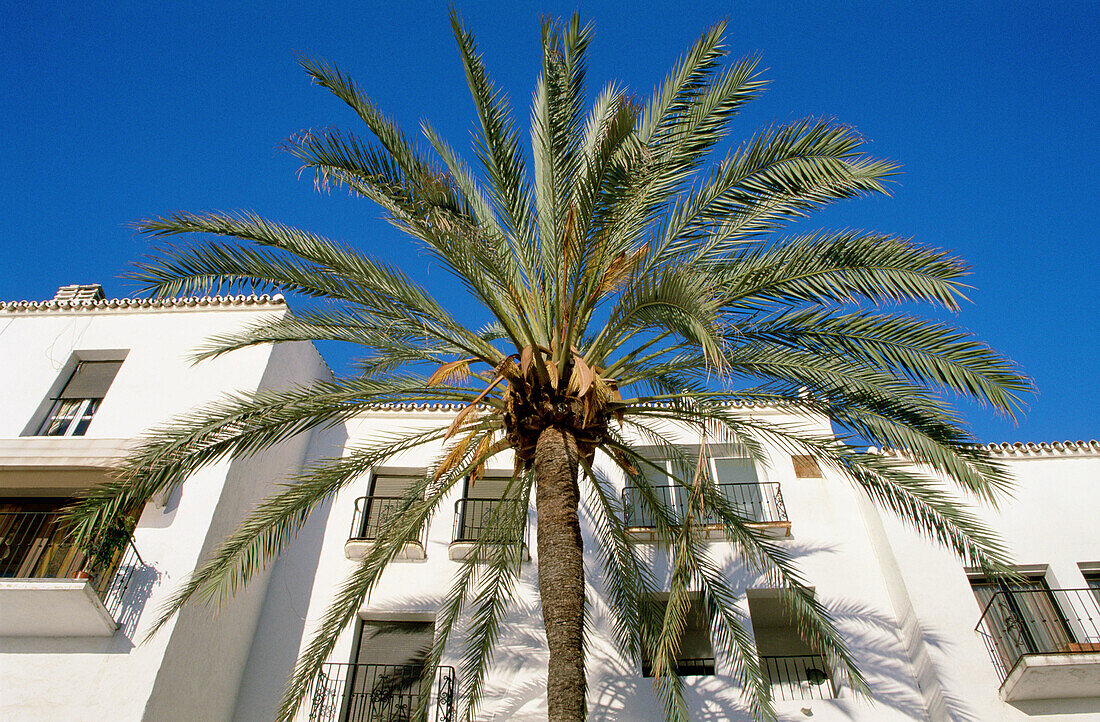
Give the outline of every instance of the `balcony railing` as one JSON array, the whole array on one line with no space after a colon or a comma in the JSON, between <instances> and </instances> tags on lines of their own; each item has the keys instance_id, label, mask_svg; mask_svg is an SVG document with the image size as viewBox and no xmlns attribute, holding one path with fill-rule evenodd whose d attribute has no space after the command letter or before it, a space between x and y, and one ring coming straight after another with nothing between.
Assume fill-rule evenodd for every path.
<instances>
[{"instance_id":1,"label":"balcony railing","mask_svg":"<svg viewBox=\"0 0 1100 722\"><path fill-rule=\"evenodd\" d=\"M424 679L424 667L420 665L341 664L332 663L324 665L306 699L309 709L309 722L406 722L421 721L452 722L455 718L455 673L452 667L439 666L433 678ZM428 695L427 716L417 717L417 709L424 695Z\"/></svg>"},{"instance_id":2,"label":"balcony railing","mask_svg":"<svg viewBox=\"0 0 1100 722\"><path fill-rule=\"evenodd\" d=\"M780 523L788 521L779 482L753 482L749 483L726 483L717 485L717 491L736 513L754 523ZM651 505L646 502L643 488L636 486L627 486L623 492L623 503L628 527L655 528L657 515ZM662 504L674 521L680 521L688 500L688 490L679 486L652 486L649 490L658 503ZM718 515L712 512L704 512L696 523L704 525L717 525L721 523Z\"/></svg>"},{"instance_id":3,"label":"balcony railing","mask_svg":"<svg viewBox=\"0 0 1100 722\"><path fill-rule=\"evenodd\" d=\"M484 498L464 498L456 501L453 537L453 542L476 542L491 532L503 541L499 527L503 524L516 523L516 537L522 536L522 542L526 547L528 540L528 535L526 509L520 509L518 499ZM518 528L522 524L522 533Z\"/></svg>"},{"instance_id":4,"label":"balcony railing","mask_svg":"<svg viewBox=\"0 0 1100 722\"><path fill-rule=\"evenodd\" d=\"M377 539L389 528L391 520L400 508L402 497L380 496L367 496L356 499L349 540L361 540L372 541ZM420 534L408 541L419 543L422 547L426 544L427 524Z\"/></svg>"},{"instance_id":5,"label":"balcony railing","mask_svg":"<svg viewBox=\"0 0 1100 722\"><path fill-rule=\"evenodd\" d=\"M715 657L686 658L682 657L676 660L676 672L680 677L691 676L710 676L716 673ZM644 657L641 664L643 677L652 677L652 662Z\"/></svg>"},{"instance_id":6,"label":"balcony railing","mask_svg":"<svg viewBox=\"0 0 1100 722\"><path fill-rule=\"evenodd\" d=\"M817 655L804 655L800 656L760 656L762 670L770 682L771 691L773 699L790 700L831 699L837 697L837 689L824 657Z\"/></svg>"},{"instance_id":7,"label":"balcony railing","mask_svg":"<svg viewBox=\"0 0 1100 722\"><path fill-rule=\"evenodd\" d=\"M16 511L0 513L0 578L87 578L112 617L116 617L135 570L144 564L130 538L112 548L104 547L90 555L84 554L70 539L67 528L61 523L60 513L54 511Z\"/></svg>"},{"instance_id":8,"label":"balcony railing","mask_svg":"<svg viewBox=\"0 0 1100 722\"><path fill-rule=\"evenodd\" d=\"M1020 659L1026 655L1089 653L1100 655L1100 591L1087 589L1022 589L997 591L990 599L976 628L983 641L1003 683Z\"/></svg>"}]
</instances>

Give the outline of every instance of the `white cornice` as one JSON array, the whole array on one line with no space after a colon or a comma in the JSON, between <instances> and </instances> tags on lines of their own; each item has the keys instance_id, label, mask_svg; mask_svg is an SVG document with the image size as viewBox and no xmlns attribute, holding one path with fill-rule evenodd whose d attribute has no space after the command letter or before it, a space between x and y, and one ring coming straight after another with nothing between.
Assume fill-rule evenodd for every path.
<instances>
[{"instance_id":1,"label":"white cornice","mask_svg":"<svg viewBox=\"0 0 1100 722\"><path fill-rule=\"evenodd\" d=\"M171 298L157 299L137 298L107 299L94 301L88 300L65 300L0 302L0 310L7 313L36 313L51 312L55 313L74 312L80 313L118 310L122 311L210 309L218 308L271 307L285 307L285 300L281 294L271 295L258 295Z\"/></svg>"},{"instance_id":2,"label":"white cornice","mask_svg":"<svg viewBox=\"0 0 1100 722\"><path fill-rule=\"evenodd\" d=\"M1007 442L976 445L977 448L987 451L994 455L1012 458L1031 458L1055 456L1100 456L1100 444L1097 440L1081 441L1067 441L1058 442L1019 442L1011 443Z\"/></svg>"},{"instance_id":3,"label":"white cornice","mask_svg":"<svg viewBox=\"0 0 1100 722\"><path fill-rule=\"evenodd\" d=\"M1085 441L1067 441L1058 442L1008 442L971 445L969 448L985 451L992 455L1009 459L1046 458L1053 457L1100 457L1100 441L1095 440ZM889 449L880 450L871 446L868 451L889 456L901 456L897 452Z\"/></svg>"}]
</instances>

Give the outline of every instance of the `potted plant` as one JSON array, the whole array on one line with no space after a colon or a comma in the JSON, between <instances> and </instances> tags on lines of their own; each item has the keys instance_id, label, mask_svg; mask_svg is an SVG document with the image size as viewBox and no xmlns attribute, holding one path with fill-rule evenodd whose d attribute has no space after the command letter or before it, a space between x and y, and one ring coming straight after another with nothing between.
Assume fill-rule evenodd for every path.
<instances>
[{"instance_id":1,"label":"potted plant","mask_svg":"<svg viewBox=\"0 0 1100 722\"><path fill-rule=\"evenodd\" d=\"M81 569L73 574L73 579L84 579L94 584L97 577L101 574L108 573L122 551L130 541L133 520L124 516L117 516L110 523L89 547L90 551L86 552L85 561Z\"/></svg>"}]
</instances>

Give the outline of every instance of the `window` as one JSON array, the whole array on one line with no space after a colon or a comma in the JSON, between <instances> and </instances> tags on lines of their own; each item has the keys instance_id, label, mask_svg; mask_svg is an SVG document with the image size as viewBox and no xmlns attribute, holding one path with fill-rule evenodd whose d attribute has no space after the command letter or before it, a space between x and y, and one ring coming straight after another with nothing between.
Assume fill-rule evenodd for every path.
<instances>
[{"instance_id":1,"label":"window","mask_svg":"<svg viewBox=\"0 0 1100 722\"><path fill-rule=\"evenodd\" d=\"M376 474L373 478L369 495L359 500L356 511L356 522L352 531L352 538L375 540L387 527L391 517L399 507L401 500L416 480L415 477L384 474Z\"/></svg>"},{"instance_id":2,"label":"window","mask_svg":"<svg viewBox=\"0 0 1100 722\"><path fill-rule=\"evenodd\" d=\"M972 576L970 582L976 599L983 611L978 631L983 635L991 652L1003 666L1002 672L1010 671L1020 657L1026 654L1049 654L1076 650L1078 639L1064 613L1057 595L1061 595L1068 608L1072 608L1073 601L1071 592L1050 589L1042 574L1032 574L1018 580L989 579L983 576Z\"/></svg>"},{"instance_id":3,"label":"window","mask_svg":"<svg viewBox=\"0 0 1100 722\"><path fill-rule=\"evenodd\" d=\"M796 478L822 478L822 474L817 461L813 456L807 455L792 455L791 457Z\"/></svg>"},{"instance_id":4,"label":"window","mask_svg":"<svg viewBox=\"0 0 1100 722\"><path fill-rule=\"evenodd\" d=\"M80 436L85 434L90 423L120 367L122 361L79 361L72 374L53 402L42 423L36 432L37 436Z\"/></svg>"},{"instance_id":5,"label":"window","mask_svg":"<svg viewBox=\"0 0 1100 722\"><path fill-rule=\"evenodd\" d=\"M518 534L519 524L526 525L526 509L519 509L519 501L516 497L519 484L512 484L512 477L486 477L473 481L467 479L464 496L456 503L455 528L453 542L472 542L480 539L491 531L494 525L516 521Z\"/></svg>"},{"instance_id":6,"label":"window","mask_svg":"<svg viewBox=\"0 0 1100 722\"><path fill-rule=\"evenodd\" d=\"M755 464L751 458L729 455L716 455L706 460L709 477L714 481L717 491L732 508L734 512L753 523L786 522L786 514L778 483L760 481ZM696 475L695 462L699 454L699 446L683 448L684 459L663 460L650 456L658 468L640 463L639 472L651 486L653 499L664 506L675 520L680 520L688 508L689 490L673 480L673 475L689 482ZM657 514L640 486L628 484L624 492L624 506L627 517L627 525L636 528L652 528L656 526ZM715 512L704 512L699 520L699 524L715 526L721 521Z\"/></svg>"},{"instance_id":7,"label":"window","mask_svg":"<svg viewBox=\"0 0 1100 722\"><path fill-rule=\"evenodd\" d=\"M786 700L828 699L837 697L837 688L826 659L806 639L788 610L781 592L775 589L751 589L747 591L751 621L762 670L769 681L772 698Z\"/></svg>"},{"instance_id":8,"label":"window","mask_svg":"<svg viewBox=\"0 0 1100 722\"><path fill-rule=\"evenodd\" d=\"M759 522L775 520L775 516L767 503L756 473L755 465L751 459L745 458L722 457L711 459L713 477L717 483L719 492L738 514L748 519ZM709 521L717 523L716 517Z\"/></svg>"},{"instance_id":9,"label":"window","mask_svg":"<svg viewBox=\"0 0 1100 722\"><path fill-rule=\"evenodd\" d=\"M0 578L65 578L82 569L84 556L69 540L60 522L60 510L70 500L49 498L11 499L0 499Z\"/></svg>"},{"instance_id":10,"label":"window","mask_svg":"<svg viewBox=\"0 0 1100 722\"><path fill-rule=\"evenodd\" d=\"M702 596L697 594L692 600L686 616L685 626L680 639L676 663L676 673L681 676L715 675L715 658L711 641L709 625ZM652 677L652 660L646 656L641 661L641 670L644 677ZM663 615L667 604L667 594L665 598L656 600L659 613Z\"/></svg>"},{"instance_id":11,"label":"window","mask_svg":"<svg viewBox=\"0 0 1100 722\"><path fill-rule=\"evenodd\" d=\"M430 694L432 679L424 680L423 672L434 640L434 623L430 621L381 621L363 620L356 657L347 692L345 720L361 722L395 722L413 719L421 694Z\"/></svg>"},{"instance_id":12,"label":"window","mask_svg":"<svg viewBox=\"0 0 1100 722\"><path fill-rule=\"evenodd\" d=\"M1081 563L1080 567L1087 586L1091 591L1099 604L1100 602L1100 564L1094 563Z\"/></svg>"},{"instance_id":13,"label":"window","mask_svg":"<svg viewBox=\"0 0 1100 722\"><path fill-rule=\"evenodd\" d=\"M98 591L105 594L114 574L130 546L131 532L138 516L133 512L125 512L111 525L97 549L89 557L71 541L68 528L62 524L63 508L74 502L72 498L12 497L0 499L0 578L68 578L81 571L95 575L94 584Z\"/></svg>"},{"instance_id":14,"label":"window","mask_svg":"<svg viewBox=\"0 0 1100 722\"><path fill-rule=\"evenodd\" d=\"M434 639L434 621L430 618L417 619L420 615L404 616L398 621L366 619L362 621L356 648L350 663L324 663L307 697L310 710L308 719L312 722L408 722L419 719L434 720L454 720L456 695L455 674L453 667L440 666L431 677L425 678L425 670ZM427 704L428 714L422 718L416 715L421 701Z\"/></svg>"}]
</instances>

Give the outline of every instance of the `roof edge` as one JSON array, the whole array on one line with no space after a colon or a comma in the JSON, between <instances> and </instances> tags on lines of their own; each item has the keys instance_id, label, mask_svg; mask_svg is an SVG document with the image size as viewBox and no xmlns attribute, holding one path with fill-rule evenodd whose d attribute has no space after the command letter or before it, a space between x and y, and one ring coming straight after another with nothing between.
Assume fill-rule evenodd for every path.
<instances>
[{"instance_id":1,"label":"roof edge","mask_svg":"<svg viewBox=\"0 0 1100 722\"><path fill-rule=\"evenodd\" d=\"M1100 441L1094 440L1085 441L1081 440L1073 441L1066 440L1058 442L1006 442L968 445L967 448L984 451L995 456L1020 459L1029 458L1042 458L1054 456L1100 457ZM898 452L890 449L877 449L873 447L868 450L888 456L904 456Z\"/></svg>"},{"instance_id":2,"label":"roof edge","mask_svg":"<svg viewBox=\"0 0 1100 722\"><path fill-rule=\"evenodd\" d=\"M145 298L133 298L90 300L64 300L0 302L0 311L8 313L77 312L88 312L104 310L124 310L218 308L236 308L252 306L287 306L284 297L280 294L268 295L257 295L215 296L151 299Z\"/></svg>"}]
</instances>

